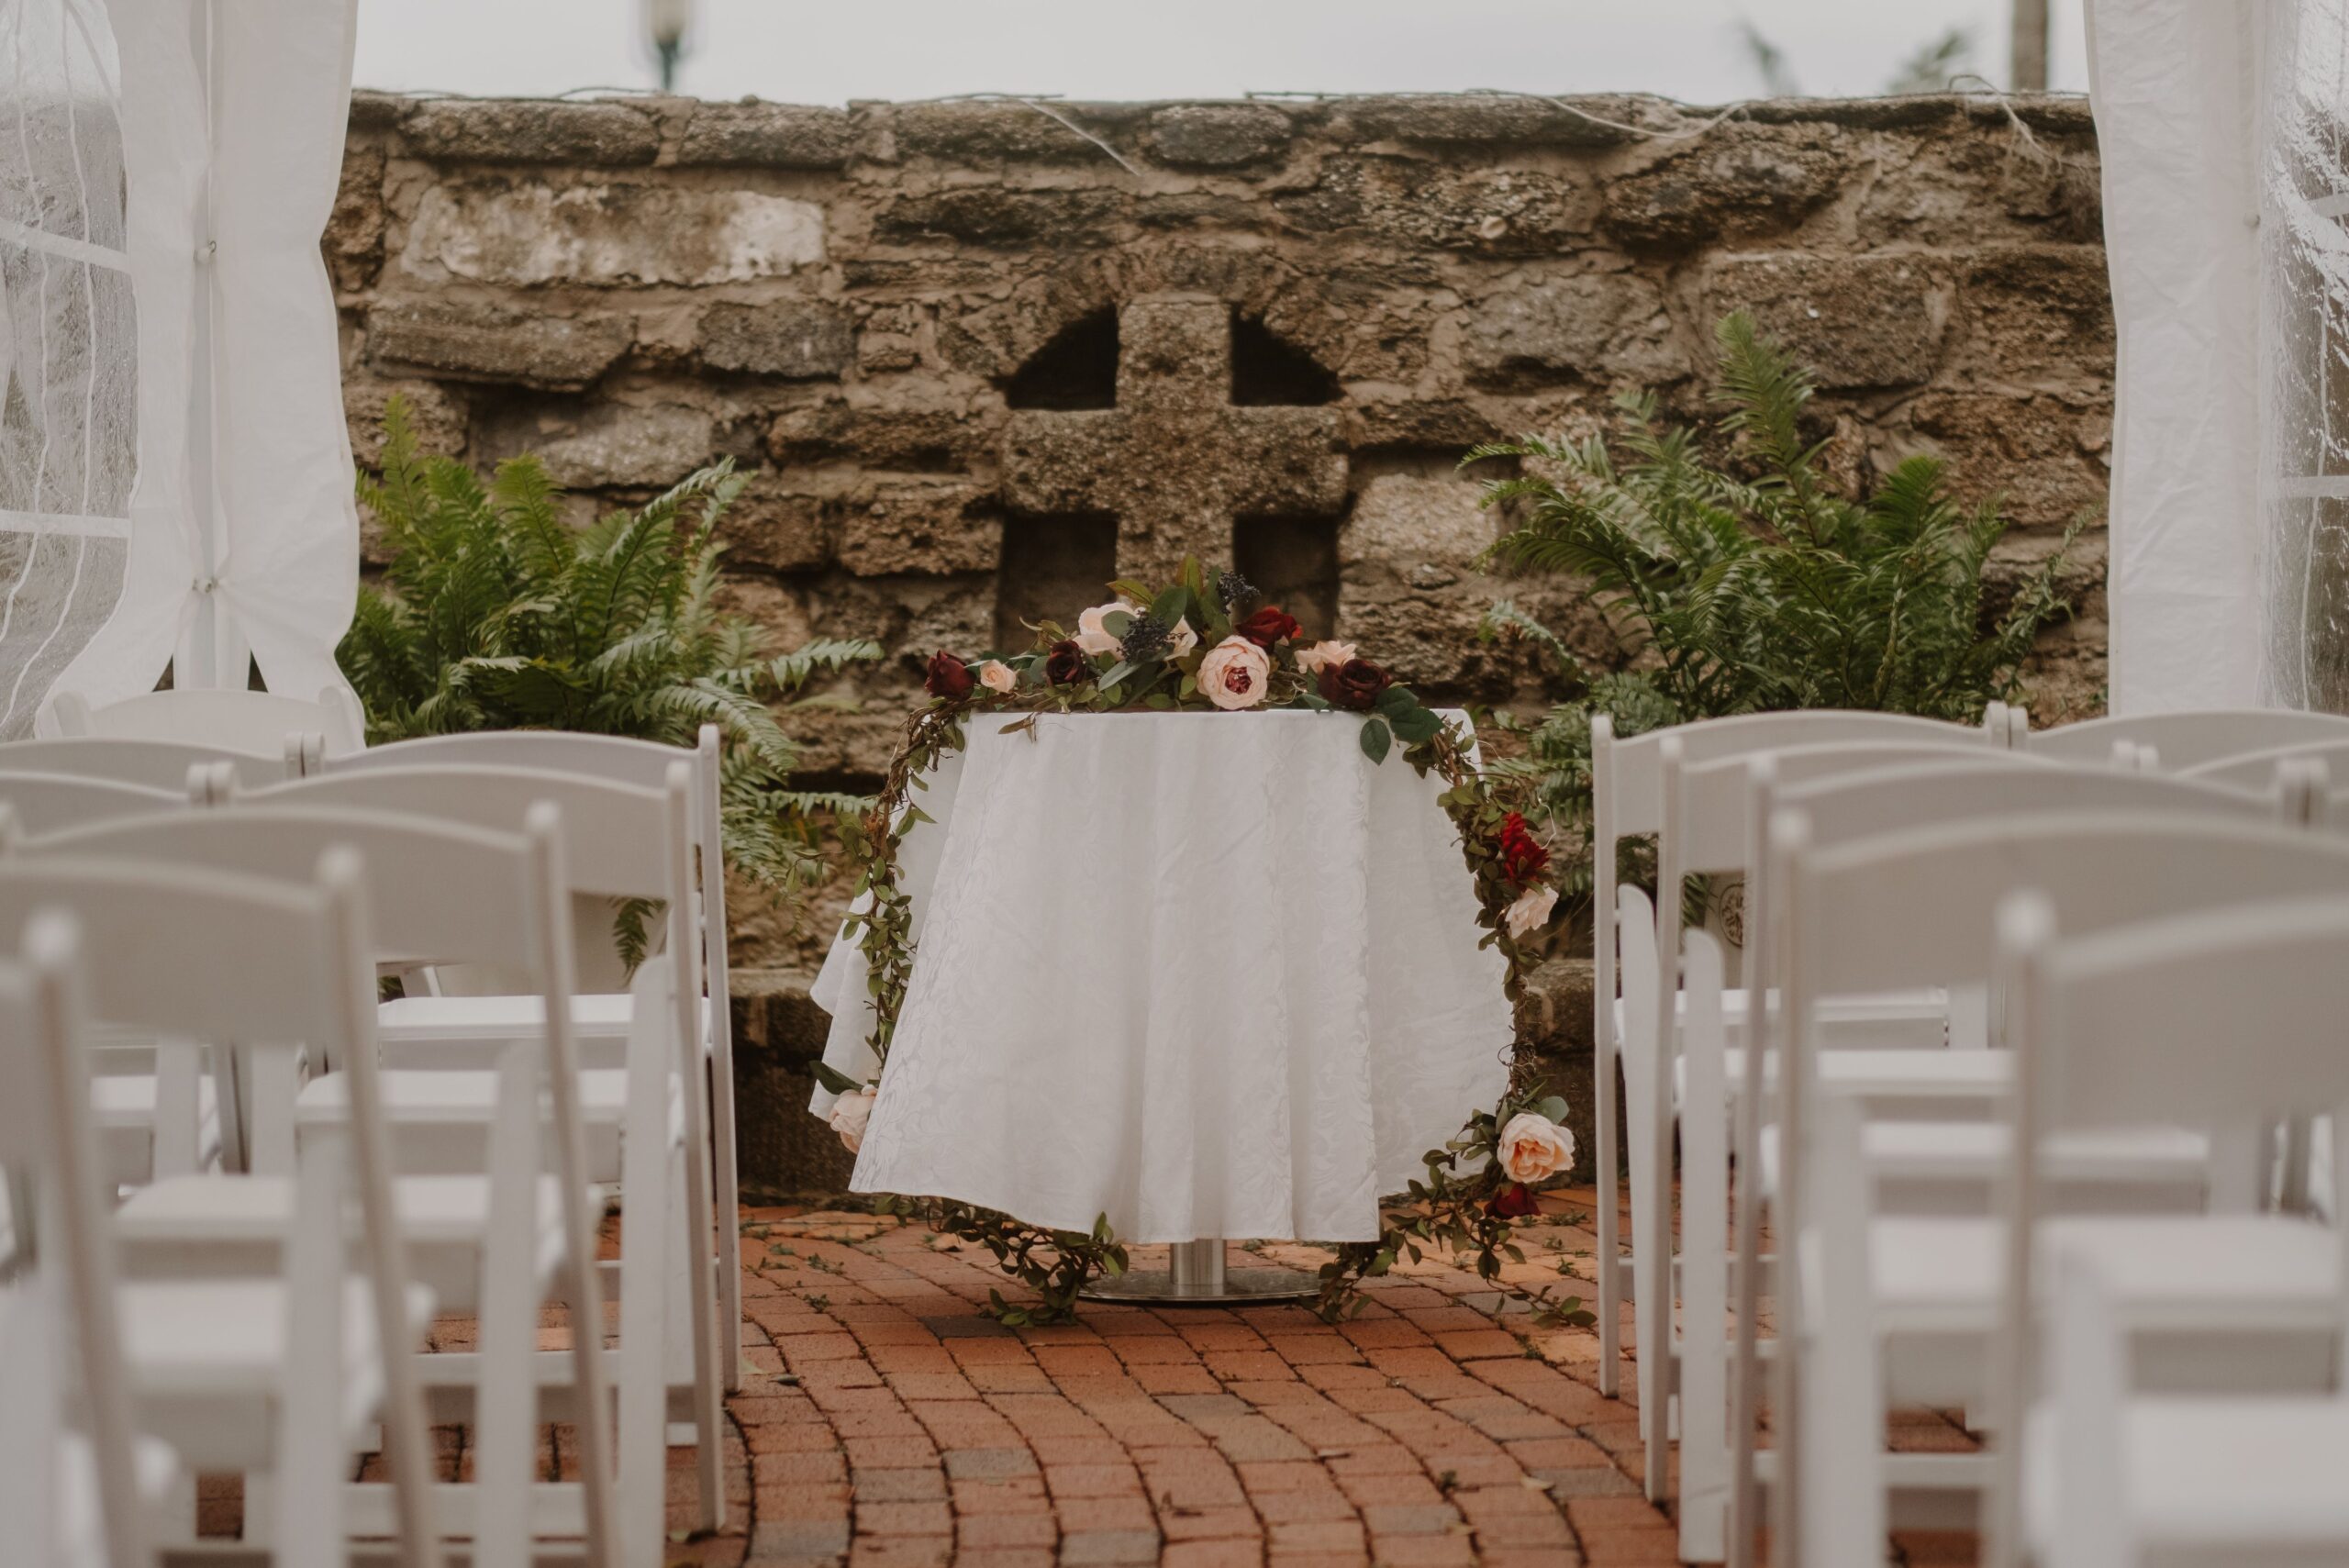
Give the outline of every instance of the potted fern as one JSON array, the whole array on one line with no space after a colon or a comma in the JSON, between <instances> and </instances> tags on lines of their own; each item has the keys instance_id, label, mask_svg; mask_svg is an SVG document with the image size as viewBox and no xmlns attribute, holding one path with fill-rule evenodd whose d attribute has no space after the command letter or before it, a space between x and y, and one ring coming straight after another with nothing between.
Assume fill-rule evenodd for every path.
<instances>
[{"instance_id":1,"label":"potted fern","mask_svg":"<svg viewBox=\"0 0 2349 1568\"><path fill-rule=\"evenodd\" d=\"M1909 456L1862 495L1844 495L1821 469L1830 442L1806 439L1800 418L1814 391L1811 376L1740 313L1718 325L1718 402L1728 410L1714 437L1731 454L1726 465L1708 462L1703 434L1662 422L1652 393L1617 399L1630 428L1615 440L1561 441L1531 437L1475 448L1463 462L1507 458L1525 471L1486 485L1484 505L1508 508L1514 525L1490 549L1491 559L1519 573L1570 573L1582 579L1620 643L1620 668L1594 673L1541 622L1505 600L1486 616L1486 636L1525 639L1558 663L1583 690L1526 731L1526 755L1498 765L1531 778L1564 850L1563 890L1586 901L1591 885L1589 718L1607 711L1620 737L1697 718L1800 707L1862 708L1972 722L1989 701L2019 699L2023 664L2041 628L2068 610L2057 586L2072 538L2024 576L2001 613L1986 613L1985 570L2008 525L1994 501L1967 509L1946 495L1947 464L1932 455ZM1653 871L1631 860L1624 877L1651 883Z\"/></svg>"},{"instance_id":2,"label":"potted fern","mask_svg":"<svg viewBox=\"0 0 2349 1568\"><path fill-rule=\"evenodd\" d=\"M872 641L822 639L777 655L758 626L713 604L722 544L715 526L746 483L727 462L696 473L640 508L615 510L582 530L562 521L560 488L533 455L504 461L486 482L462 462L418 451L406 403L395 396L386 408L380 478L360 477L359 498L379 519L391 559L382 582L362 585L352 623L338 649L339 662L366 708L371 744L440 733L529 728L584 730L691 746L702 724L717 724L725 740L721 779L722 835L727 862L741 879L776 897L815 880L824 866L818 851L827 819L863 811L863 797L791 788L796 750L776 715L829 700L803 695L811 681L879 656ZM619 921L621 955L630 963L643 952L644 910L627 909Z\"/></svg>"}]
</instances>

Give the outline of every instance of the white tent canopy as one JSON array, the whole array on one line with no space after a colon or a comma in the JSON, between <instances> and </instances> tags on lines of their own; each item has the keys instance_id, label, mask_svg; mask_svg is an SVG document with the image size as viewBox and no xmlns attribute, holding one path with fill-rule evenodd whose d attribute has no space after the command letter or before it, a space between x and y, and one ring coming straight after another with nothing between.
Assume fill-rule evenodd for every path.
<instances>
[{"instance_id":1,"label":"white tent canopy","mask_svg":"<svg viewBox=\"0 0 2349 1568\"><path fill-rule=\"evenodd\" d=\"M103 0L119 64L121 144L128 192L128 264L137 300L138 483L129 498L127 575L111 617L55 683L98 706L151 690L168 663L177 686L245 686L250 658L271 690L308 698L342 683L332 655L355 600L358 553L351 451L342 415L336 308L318 246L335 196L347 123L355 0ZM89 23L94 0L12 0L33 12L65 8Z\"/></svg>"}]
</instances>

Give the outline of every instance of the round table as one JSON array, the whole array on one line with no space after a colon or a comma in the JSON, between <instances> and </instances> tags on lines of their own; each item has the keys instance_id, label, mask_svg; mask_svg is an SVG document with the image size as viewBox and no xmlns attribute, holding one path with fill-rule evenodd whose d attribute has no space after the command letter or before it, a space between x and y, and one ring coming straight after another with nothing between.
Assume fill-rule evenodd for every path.
<instances>
[{"instance_id":1,"label":"round table","mask_svg":"<svg viewBox=\"0 0 2349 1568\"><path fill-rule=\"evenodd\" d=\"M1224 1237L1344 1241L1375 1239L1380 1195L1400 1191L1475 1109L1494 1105L1505 1087L1513 1032L1500 953L1482 943L1475 890L1434 774L1423 778L1397 754L1375 765L1359 749L1359 715L1284 712L1039 715L1030 729L1005 732L1016 715L972 715L964 751L946 759L912 799L930 818L905 836L898 884L910 896L917 953L884 1084L862 1142L852 1190L961 1199L1050 1228L1088 1231L1101 1215L1128 1243L1176 1242L1172 1295L1230 1299L1239 1282L1211 1288ZM858 1082L873 1076L865 959L847 937L835 941L812 992L833 1017L825 1062ZM819 1089L810 1109L827 1115L834 1096Z\"/></svg>"}]
</instances>

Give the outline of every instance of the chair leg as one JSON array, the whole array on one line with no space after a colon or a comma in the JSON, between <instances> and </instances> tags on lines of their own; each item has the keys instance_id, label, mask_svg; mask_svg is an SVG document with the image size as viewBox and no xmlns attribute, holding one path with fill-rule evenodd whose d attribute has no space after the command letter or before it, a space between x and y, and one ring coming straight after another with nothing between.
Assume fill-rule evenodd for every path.
<instances>
[{"instance_id":1,"label":"chair leg","mask_svg":"<svg viewBox=\"0 0 2349 1568\"><path fill-rule=\"evenodd\" d=\"M1615 1110L1616 1053L1602 1018L1595 1050L1594 1081L1596 1247L1599 1352L1597 1385L1601 1396L1613 1397L1618 1394L1621 1338L1621 1293L1618 1207L1621 1197Z\"/></svg>"},{"instance_id":2,"label":"chair leg","mask_svg":"<svg viewBox=\"0 0 2349 1568\"><path fill-rule=\"evenodd\" d=\"M712 1119L716 1162L714 1205L717 1228L718 1303L722 1383L726 1394L740 1393L742 1385L740 1190L732 1062L714 1055L710 1062ZM714 999L712 1006L722 1005L723 999Z\"/></svg>"}]
</instances>

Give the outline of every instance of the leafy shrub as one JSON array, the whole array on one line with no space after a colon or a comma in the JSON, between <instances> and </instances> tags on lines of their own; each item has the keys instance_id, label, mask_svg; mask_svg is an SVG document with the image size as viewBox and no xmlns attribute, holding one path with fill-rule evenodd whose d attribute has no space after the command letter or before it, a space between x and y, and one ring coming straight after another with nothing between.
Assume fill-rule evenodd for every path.
<instances>
[{"instance_id":1,"label":"leafy shrub","mask_svg":"<svg viewBox=\"0 0 2349 1568\"><path fill-rule=\"evenodd\" d=\"M360 478L359 498L380 520L392 558L382 584L364 584L337 658L366 708L372 742L451 732L517 728L586 730L691 747L702 724L717 724L725 740L721 782L723 843L730 865L774 895L813 880L823 868L816 849L826 817L863 810L863 797L789 788L796 750L775 715L825 700L798 696L810 679L880 654L867 640L819 640L772 656L761 628L712 604L722 545L714 526L746 483L727 462L698 472L640 509L613 511L584 530L566 526L560 514L561 490L534 456L505 461L487 483L460 461L418 453L405 402L394 397L386 410L381 479ZM631 921L623 922L623 948L638 948Z\"/></svg>"},{"instance_id":2,"label":"leafy shrub","mask_svg":"<svg viewBox=\"0 0 2349 1568\"><path fill-rule=\"evenodd\" d=\"M1799 422L1813 379L1741 313L1717 328L1720 434L1730 439L1731 464L1709 463L1698 431L1661 423L1652 393L1617 399L1632 428L1615 441L1525 439L1475 448L1463 462L1505 457L1532 465L1526 473L1486 485L1484 505L1510 506L1517 525L1492 547L1492 558L1515 570L1583 576L1625 654L1626 670L1594 674L1547 628L1508 601L1487 615L1486 635L1533 641L1585 687L1528 731L1526 757L1504 765L1531 776L1553 827L1580 844L1562 870L1562 887L1587 897L1591 799L1589 718L1607 711L1620 737L1695 718L1806 707L1863 708L1973 722L1989 701L2019 698L2021 667L2041 628L2068 611L2055 586L2064 548L2026 575L2002 615L1986 617L1983 572L2007 526L1994 501L1968 510L1947 497L1945 462L1926 454L1904 459L1862 498L1844 496L1820 468L1830 441L1807 441Z\"/></svg>"}]
</instances>

